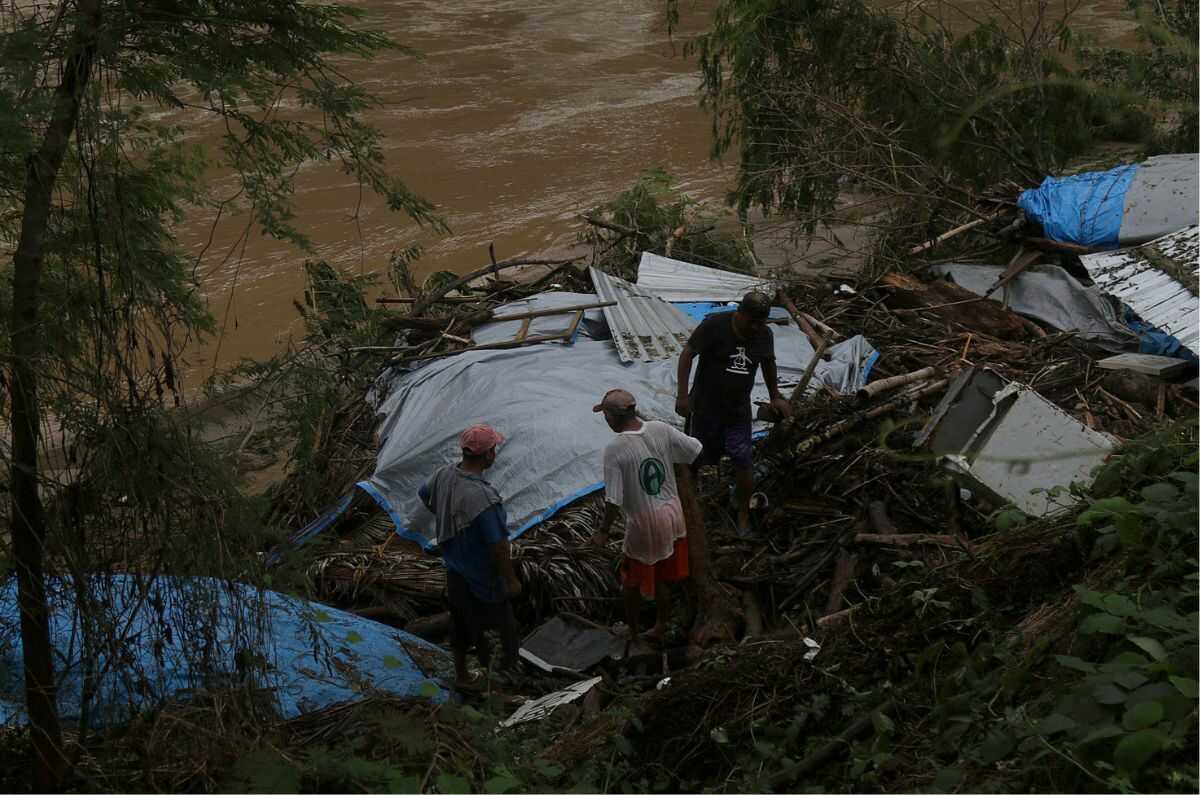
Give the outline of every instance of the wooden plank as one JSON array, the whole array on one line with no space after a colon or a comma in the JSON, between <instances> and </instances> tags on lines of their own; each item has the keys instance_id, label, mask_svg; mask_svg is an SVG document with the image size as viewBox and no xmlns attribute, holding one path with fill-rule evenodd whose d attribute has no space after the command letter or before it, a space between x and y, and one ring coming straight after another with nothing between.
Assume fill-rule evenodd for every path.
<instances>
[{"instance_id":1,"label":"wooden plank","mask_svg":"<svg viewBox=\"0 0 1200 795\"><path fill-rule=\"evenodd\" d=\"M584 315L584 311L580 308L575 314L564 335L569 344L573 344L576 332L581 321Z\"/></svg>"},{"instance_id":2,"label":"wooden plank","mask_svg":"<svg viewBox=\"0 0 1200 795\"><path fill-rule=\"evenodd\" d=\"M503 322L537 318L569 313L583 310L598 309L616 305L616 301L602 302L574 305L533 311L508 315L500 315L492 314L492 322Z\"/></svg>"},{"instance_id":3,"label":"wooden plank","mask_svg":"<svg viewBox=\"0 0 1200 795\"><path fill-rule=\"evenodd\" d=\"M515 338L516 340L521 341L525 340L527 336L532 319L527 317L522 320L522 322Z\"/></svg>"},{"instance_id":4,"label":"wooden plank","mask_svg":"<svg viewBox=\"0 0 1200 795\"><path fill-rule=\"evenodd\" d=\"M1100 360L1097 364L1100 368L1110 370L1126 370L1161 378L1166 378L1183 371L1188 367L1188 362L1184 360L1170 357L1133 353L1126 353Z\"/></svg>"}]
</instances>

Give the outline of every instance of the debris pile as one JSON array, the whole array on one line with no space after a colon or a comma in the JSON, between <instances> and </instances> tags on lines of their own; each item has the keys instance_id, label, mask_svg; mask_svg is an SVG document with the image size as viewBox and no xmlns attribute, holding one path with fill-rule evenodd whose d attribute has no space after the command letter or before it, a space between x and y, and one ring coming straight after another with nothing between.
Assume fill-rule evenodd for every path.
<instances>
[{"instance_id":1,"label":"debris pile","mask_svg":"<svg viewBox=\"0 0 1200 795\"><path fill-rule=\"evenodd\" d=\"M955 257L860 281L815 276L774 282L738 274L736 286L717 271L647 255L645 285L565 265L528 288L496 280L485 290L419 298L413 315L396 317L397 343L378 349L395 369L375 386L383 398L403 377L410 390L433 361L454 357L482 368L490 351L521 346L548 368L565 367L576 342L619 348L628 373L663 363L678 346L687 318L718 310L749 283L776 292L776 340L801 352L787 381L794 417L758 425L753 537L737 534L728 471L707 471L697 482L707 570L698 573L699 615L679 603L662 649L622 638L619 579L620 534L604 549L588 543L604 513L597 483L573 481L566 495L548 492L510 528L516 567L525 589L516 611L525 631L526 680L501 684L509 697L526 705L497 730L521 733L555 713L555 738L543 756L567 768L592 758L598 738L639 733L636 758L661 765L667 780L684 789L732 767L720 750L748 727L791 719L795 732L813 734L836 713L840 734L777 769L765 784L775 789L797 782L905 709L892 697L857 703L853 682L902 678L927 649L955 643L990 622L1016 621L1025 647L1071 612L1061 593L1065 574L1085 572L1088 556L1069 511L1088 489L1097 468L1130 440L1196 414L1196 226L1127 251L1097 256L1066 240L1023 237L1006 263ZM444 574L409 508L383 496L365 475L340 507L295 535L296 543L323 536L307 553L306 574L319 597L435 641L445 637ZM668 384L638 403L654 419L673 421ZM925 773L899 769L890 772L898 788L911 788ZM634 711L638 729L604 707L615 700ZM568 391L578 379L565 368L552 379ZM920 620L933 610L948 618L932 630ZM578 444L583 434L561 431L555 443ZM405 438L412 457L428 454Z\"/></svg>"}]
</instances>

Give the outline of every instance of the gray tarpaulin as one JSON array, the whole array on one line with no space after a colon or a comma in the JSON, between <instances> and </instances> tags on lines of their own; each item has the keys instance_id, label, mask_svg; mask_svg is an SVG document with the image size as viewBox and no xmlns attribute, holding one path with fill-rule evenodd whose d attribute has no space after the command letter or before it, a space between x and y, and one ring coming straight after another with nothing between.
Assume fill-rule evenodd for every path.
<instances>
[{"instance_id":1,"label":"gray tarpaulin","mask_svg":"<svg viewBox=\"0 0 1200 795\"><path fill-rule=\"evenodd\" d=\"M602 329L594 329L579 336L573 345L553 341L516 349L469 352L436 360L380 386L381 443L374 475L359 484L387 511L400 533L427 546L433 532L433 518L416 497L419 486L439 467L459 459L457 438L462 429L475 422L488 422L508 438L488 476L505 500L511 536L516 536L579 497L602 487L601 451L613 436L601 417L590 410L606 390L620 386L634 393L643 417L682 424L674 412L676 361L621 363L611 341L599 339ZM861 386L876 353L864 338L856 337L831 348L832 360L818 364L813 380L850 394ZM782 389L799 381L813 348L798 327L772 326ZM546 293L503 309L509 313L596 301L594 294ZM512 338L518 322L490 323L476 330L475 342ZM531 333L548 333L565 328L566 316L538 319ZM753 397L765 401L768 397L760 375Z\"/></svg>"},{"instance_id":2,"label":"gray tarpaulin","mask_svg":"<svg viewBox=\"0 0 1200 795\"><path fill-rule=\"evenodd\" d=\"M1111 301L1096 287L1085 287L1064 270L1055 265L1028 267L1008 283L991 294L991 299L1003 303L1015 312L1034 318L1063 331L1078 330L1082 336L1109 350L1122 351L1138 345L1138 337L1121 322ZM1006 269L996 266L974 264L946 264L934 266L931 272L949 278L967 290L983 296Z\"/></svg>"},{"instance_id":3,"label":"gray tarpaulin","mask_svg":"<svg viewBox=\"0 0 1200 795\"><path fill-rule=\"evenodd\" d=\"M496 321L477 327L472 333L472 341L476 344L493 343L513 339L519 331L522 321L498 322L503 316L533 311L598 303L599 299L592 293L551 292L541 294L532 298L515 301L498 308L493 316ZM573 317L573 312L531 319L527 333L529 337L563 333L569 328ZM595 337L605 328L602 309L585 310L580 334Z\"/></svg>"}]
</instances>

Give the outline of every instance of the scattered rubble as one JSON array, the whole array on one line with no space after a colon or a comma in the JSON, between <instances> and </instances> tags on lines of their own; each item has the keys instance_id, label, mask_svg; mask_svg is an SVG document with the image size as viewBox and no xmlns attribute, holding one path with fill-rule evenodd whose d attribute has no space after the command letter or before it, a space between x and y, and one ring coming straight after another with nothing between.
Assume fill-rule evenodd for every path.
<instances>
[{"instance_id":1,"label":"scattered rubble","mask_svg":"<svg viewBox=\"0 0 1200 795\"><path fill-rule=\"evenodd\" d=\"M600 703L616 700L632 709L641 725L639 758L661 760L674 781L697 780L726 764L710 754L729 739L732 724L751 725L762 715L808 714L804 695L855 676L854 633L896 639L878 652L900 666L925 641L890 623L889 613L959 612L959 605L980 599L1036 613L1036 588L1082 566L1087 556L1061 518L1121 444L1172 420L1196 416L1196 394L1183 383L1196 375L1194 263L1171 261L1182 248L1176 235L1127 252L1092 256L1057 239L1030 247L1026 234L1005 264L957 257L847 286L845 277L774 281L721 272L646 254L636 284L567 264L531 286L499 281L415 300L415 315L396 317L397 342L378 351L399 367L377 383L379 401L392 400L380 458L416 477L449 454L433 413L412 428L412 386L446 371L443 362L480 363L510 341L567 393L586 381L569 358L606 347L618 379L650 367L671 372L674 355L697 316L720 310L749 284L777 291L777 346L798 350L787 377L795 416L784 422L759 424L753 539L738 537L729 506L730 473L707 471L697 485L707 568L699 571L699 616L690 627L680 604L663 650L625 644L617 629L619 536L605 549L585 543L601 521L600 484L586 467L520 505L513 519L514 559L525 589L517 614L525 628L525 679L496 685L523 705L500 725L520 732L570 701L588 705L558 710L546 757L568 766L587 758L599 737L630 730ZM306 575L320 598L435 640L446 634L441 563L429 555L418 512L397 498L399 478L383 491L377 474L357 476L358 487L338 507L294 536L306 546ZM773 775L770 787L794 783L904 706L886 698L849 716L839 736ZM533 424L571 449L571 467L600 454L579 427L582 408L560 423L543 399L531 413L511 417L517 435ZM1162 318L1115 274L1123 268L1151 269L1172 279L1173 325L1147 328L1147 321ZM643 378L649 417L671 421L670 379ZM944 584L898 593L896 584L911 570L937 571ZM1175 358L1144 356L1148 332L1175 339ZM994 528L1014 508L1029 520L1019 530ZM453 409L442 396L437 415L456 428ZM558 455L530 448L519 457ZM1005 573L1021 566L1019 583ZM505 493L506 472L494 477ZM1195 226L1180 238L1194 243Z\"/></svg>"}]
</instances>

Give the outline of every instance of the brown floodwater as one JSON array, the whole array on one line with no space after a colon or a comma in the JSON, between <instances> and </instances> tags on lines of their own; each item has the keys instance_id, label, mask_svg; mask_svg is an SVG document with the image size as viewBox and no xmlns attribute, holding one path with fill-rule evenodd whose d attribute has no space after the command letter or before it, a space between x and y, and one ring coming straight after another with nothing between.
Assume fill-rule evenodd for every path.
<instances>
[{"instance_id":1,"label":"brown floodwater","mask_svg":"<svg viewBox=\"0 0 1200 795\"><path fill-rule=\"evenodd\" d=\"M418 276L437 270L464 272L488 263L487 245L494 242L497 258L549 255L568 251L578 230L577 215L625 189L645 170L663 165L692 197L719 202L733 170L709 160L710 124L697 102L698 73L664 29L660 0L358 0L368 14L365 24L422 53L420 59L392 51L369 63L347 63L344 71L383 100L366 118L383 132L389 166L410 188L436 203L452 232L441 237L419 229L404 216L390 212L331 165L306 168L296 180L296 212L300 227L314 243L316 254L348 274L384 273L391 252L417 241L426 249L417 267ZM192 351L188 381L194 385L213 370L243 357L262 358L280 351L286 338L301 332L293 301L303 296L303 252L246 228L245 218L225 218L214 227L210 216L197 215L180 229L182 243L196 253L209 244L200 269L203 290L222 329L219 340ZM1122 0L1101 0L1080 6L1076 26L1104 41L1127 40L1133 28ZM709 2L682 1L684 35L702 27ZM218 132L203 119L182 119L198 141L214 140ZM232 189L227 177L213 176L218 192ZM1022 0L998 0L1017 8Z\"/></svg>"}]
</instances>

